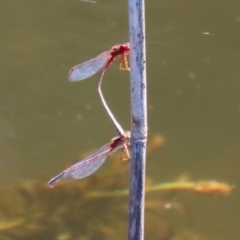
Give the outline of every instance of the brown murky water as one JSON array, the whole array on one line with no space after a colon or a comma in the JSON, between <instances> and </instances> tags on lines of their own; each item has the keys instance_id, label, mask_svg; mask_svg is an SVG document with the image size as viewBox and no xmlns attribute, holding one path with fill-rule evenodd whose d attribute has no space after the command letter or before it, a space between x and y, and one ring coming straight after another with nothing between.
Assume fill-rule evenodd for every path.
<instances>
[{"instance_id":1,"label":"brown murky water","mask_svg":"<svg viewBox=\"0 0 240 240\"><path fill-rule=\"evenodd\" d=\"M127 2L106 1L100 0L95 4L78 1L23 1L15 2L1 0L0 16L1 36L0 42L1 58L0 78L0 167L2 191L7 191L5 202L13 195L14 200L11 205L21 205L9 213L1 213L1 229L5 229L8 222L11 228L24 223L25 229L17 230L9 235L4 234L5 239L24 239L34 233L45 239L62 239L125 238L127 219L126 210L127 198L97 200L86 201L81 191L88 192L99 190L115 190L127 188L128 172L126 164L117 163L117 167L109 160L95 175L71 185L64 182L58 188L66 198L61 202L62 197L57 195L58 190L48 190L45 186L50 178L58 173L88 151L99 148L117 134L101 105L96 89L98 75L77 84L67 82L67 71L76 64L89 59L117 44L128 40ZM149 213L147 213L146 228L147 239L239 239L239 215L240 149L240 79L239 56L240 22L239 1L222 2L210 0L211 1L167 1L163 2L147 1L146 5L147 57L149 122L149 134L150 138L157 133L164 137L166 143L158 150L152 151L148 156L147 175L151 184L176 180L181 176L194 180L219 180L237 186L229 197L220 197L201 195L189 192L180 192L164 199L171 203L178 204L184 209L184 213L175 210L171 212L162 207L160 193L152 193L148 199ZM130 129L129 82L129 73L119 71L116 62L106 73L103 85L103 91L112 110L124 128ZM20 189L27 186L32 195L31 199L34 209L27 211L18 201L28 205L28 195L21 195ZM53 225L49 224L49 219L54 218L55 210L60 209L69 204L71 209L64 210ZM48 215L44 214L36 221L31 220L34 214L49 211ZM68 189L80 189L80 193L68 194ZM80 202L87 205L82 216ZM100 211L104 206L109 207L109 211ZM16 186L14 190L9 190L8 186ZM60 204L50 211L54 203ZM67 218L63 224L60 216ZM46 230L46 226L51 226L53 230ZM72 218L68 211L74 212ZM77 231L79 225L83 226Z\"/></svg>"}]
</instances>

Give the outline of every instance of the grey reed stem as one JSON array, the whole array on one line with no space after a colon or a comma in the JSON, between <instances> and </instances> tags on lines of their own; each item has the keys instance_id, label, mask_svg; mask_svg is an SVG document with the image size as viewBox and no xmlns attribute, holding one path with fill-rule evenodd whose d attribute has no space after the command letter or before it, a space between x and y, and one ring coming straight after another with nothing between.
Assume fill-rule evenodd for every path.
<instances>
[{"instance_id":1,"label":"grey reed stem","mask_svg":"<svg viewBox=\"0 0 240 240\"><path fill-rule=\"evenodd\" d=\"M145 7L144 0L129 0L129 20L130 42L131 51L130 56L130 65L131 69L130 73L131 79L131 117L132 115L131 143L130 178L129 204L128 240L144 240L144 215L145 193L145 166L147 130L146 89L146 63L145 40Z\"/></svg>"}]
</instances>

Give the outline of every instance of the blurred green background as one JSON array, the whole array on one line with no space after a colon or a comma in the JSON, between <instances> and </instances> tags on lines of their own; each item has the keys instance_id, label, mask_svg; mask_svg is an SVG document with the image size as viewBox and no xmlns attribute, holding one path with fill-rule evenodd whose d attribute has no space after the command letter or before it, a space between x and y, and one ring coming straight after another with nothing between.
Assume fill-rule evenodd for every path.
<instances>
[{"instance_id":1,"label":"blurred green background","mask_svg":"<svg viewBox=\"0 0 240 240\"><path fill-rule=\"evenodd\" d=\"M225 198L184 194L175 200L180 200L190 207L194 216L194 223L200 226L200 232L210 239L239 239L239 208L240 195L238 189L240 178L240 71L239 63L240 49L240 2L236 0L224 1L220 2L215 0L201 1L192 0L178 1L158 1L148 0L146 4L146 39L147 61L148 106L149 137L159 133L165 140L165 145L160 149L150 154L147 159L147 176L154 182L162 182L174 180L183 174L188 174L194 180L206 179L223 181L236 186L232 194ZM78 156L87 151L100 147L117 134L101 104L96 90L98 75L80 83L71 83L67 81L67 73L72 66L90 59L107 50L116 44L128 41L128 6L126 1L98 0L96 4L88 3L77 0L34 0L11 1L0 0L0 26L1 30L0 47L0 166L1 186L16 184L41 177L47 180L74 162ZM116 117L125 129L130 129L130 104L129 73L118 69L118 60L107 70L103 84L103 91L108 103ZM128 172L124 171L123 175L128 178Z\"/></svg>"}]
</instances>

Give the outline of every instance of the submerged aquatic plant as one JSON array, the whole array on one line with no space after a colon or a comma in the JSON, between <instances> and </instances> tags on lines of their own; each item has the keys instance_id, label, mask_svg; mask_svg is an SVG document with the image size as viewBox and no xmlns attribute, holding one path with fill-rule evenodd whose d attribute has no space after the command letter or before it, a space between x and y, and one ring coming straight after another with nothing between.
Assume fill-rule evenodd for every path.
<instances>
[{"instance_id":1,"label":"submerged aquatic plant","mask_svg":"<svg viewBox=\"0 0 240 240\"><path fill-rule=\"evenodd\" d=\"M71 182L72 183L60 182L53 190L47 186L45 181L29 181L13 186L0 189L0 240L77 240L82 239L86 240L105 239L123 240L127 231L127 191L120 189L125 189L128 184L128 163L120 161L118 154L115 161L109 161L112 163L103 168L107 171L101 171L84 180ZM153 193L149 199L147 194L146 206L146 239L156 239L160 240L175 239L179 240L186 239L190 240L199 239L206 239L197 234L189 224L192 220L191 214L189 214L188 206L180 202L172 201L172 197L177 195L181 190L186 189L201 192L200 189L208 189L207 193L230 193L231 187L225 184L214 182L202 181L198 182L180 181L164 184L148 184L147 190L154 191L167 190L168 194L164 194L160 197ZM156 136L149 143L149 149L154 150L164 143L162 137ZM174 213L184 221L184 227L179 229L178 224L170 216Z\"/></svg>"},{"instance_id":2,"label":"submerged aquatic plant","mask_svg":"<svg viewBox=\"0 0 240 240\"><path fill-rule=\"evenodd\" d=\"M51 239L62 240L91 239L113 239L117 240L123 238L122 233L126 232L126 224L127 214L126 197L108 197L103 191L101 196L89 191L90 184L94 184L99 180L96 176L94 181L86 181L80 184L76 181L69 184L60 183L55 189L49 189L46 185L39 182L26 182L20 185L6 188L1 190L0 209L0 230L1 240L28 240L32 239L45 240ZM169 210L176 212L181 215L186 225L186 229L190 231L188 224L191 220L186 207L182 204L176 202L172 203L166 196L161 199L155 200L149 198L146 202L146 237L153 239L169 239L174 236L176 239L185 239L176 237L178 234L183 235L183 232L176 231L174 222L171 221L168 215ZM192 232L187 239L195 239L196 235ZM168 184L170 186L177 185L177 183ZM173 191L172 186L169 191Z\"/></svg>"}]
</instances>

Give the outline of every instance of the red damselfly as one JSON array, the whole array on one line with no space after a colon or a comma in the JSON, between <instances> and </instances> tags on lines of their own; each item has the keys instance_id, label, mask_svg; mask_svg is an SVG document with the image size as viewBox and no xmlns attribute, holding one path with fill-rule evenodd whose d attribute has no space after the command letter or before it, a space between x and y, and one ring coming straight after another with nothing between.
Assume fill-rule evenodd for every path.
<instances>
[{"instance_id":1,"label":"red damselfly","mask_svg":"<svg viewBox=\"0 0 240 240\"><path fill-rule=\"evenodd\" d=\"M122 148L126 155L126 158L122 157L122 160L129 160L130 158L128 150L128 146L130 142L131 133L129 132L125 132L124 134L114 138L108 143L91 155L82 160L78 162L50 180L48 184L49 187L54 187L55 183L59 181L61 179L79 179L84 178L92 174L100 168L101 166L105 161L108 155L109 155L114 152L120 148Z\"/></svg>"},{"instance_id":2,"label":"red damselfly","mask_svg":"<svg viewBox=\"0 0 240 240\"><path fill-rule=\"evenodd\" d=\"M119 44L112 47L111 50L102 53L96 57L92 59L78 65L72 68L69 72L68 77L69 81L74 82L83 80L88 78L95 74L99 71L101 70L101 73L100 78L98 84L98 91L102 102L106 110L118 132L120 135L124 135L124 131L121 126L115 118L108 106L105 100L101 90L101 85L104 73L111 63L119 56L121 56L119 69L124 70L130 70L127 60L127 55L129 55L130 51L130 45L129 43L125 43L123 44Z\"/></svg>"}]
</instances>

